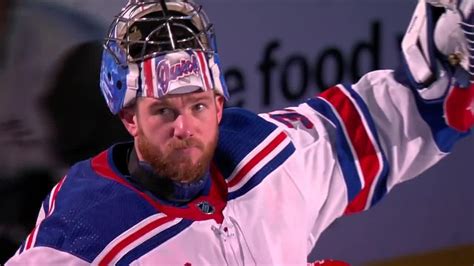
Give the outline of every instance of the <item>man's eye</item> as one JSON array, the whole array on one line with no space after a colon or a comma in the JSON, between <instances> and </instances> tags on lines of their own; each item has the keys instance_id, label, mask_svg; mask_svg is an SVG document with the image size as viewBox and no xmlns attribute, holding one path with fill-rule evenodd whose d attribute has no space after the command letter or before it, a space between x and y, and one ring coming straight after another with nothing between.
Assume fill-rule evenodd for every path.
<instances>
[{"instance_id":1,"label":"man's eye","mask_svg":"<svg viewBox=\"0 0 474 266\"><path fill-rule=\"evenodd\" d=\"M201 111L205 109L206 107L206 105L201 103L197 103L199 104L194 105L194 110L197 111Z\"/></svg>"},{"instance_id":2,"label":"man's eye","mask_svg":"<svg viewBox=\"0 0 474 266\"><path fill-rule=\"evenodd\" d=\"M164 116L168 116L173 115L173 111L171 109L167 108L160 108L156 110L156 114L159 115Z\"/></svg>"}]
</instances>

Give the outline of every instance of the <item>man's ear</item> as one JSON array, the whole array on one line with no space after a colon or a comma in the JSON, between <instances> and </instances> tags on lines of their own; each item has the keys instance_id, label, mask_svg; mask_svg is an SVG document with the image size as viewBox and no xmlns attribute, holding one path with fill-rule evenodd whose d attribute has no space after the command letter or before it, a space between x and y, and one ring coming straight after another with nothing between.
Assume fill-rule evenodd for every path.
<instances>
[{"instance_id":1,"label":"man's ear","mask_svg":"<svg viewBox=\"0 0 474 266\"><path fill-rule=\"evenodd\" d=\"M217 120L219 124L221 122L224 106L224 104L225 100L223 96L219 95L216 94L215 98L215 102L217 114Z\"/></svg>"},{"instance_id":2,"label":"man's ear","mask_svg":"<svg viewBox=\"0 0 474 266\"><path fill-rule=\"evenodd\" d=\"M138 134L138 125L136 111L134 107L127 107L123 109L119 112L120 121L121 120L125 127L132 137L136 137Z\"/></svg>"}]
</instances>

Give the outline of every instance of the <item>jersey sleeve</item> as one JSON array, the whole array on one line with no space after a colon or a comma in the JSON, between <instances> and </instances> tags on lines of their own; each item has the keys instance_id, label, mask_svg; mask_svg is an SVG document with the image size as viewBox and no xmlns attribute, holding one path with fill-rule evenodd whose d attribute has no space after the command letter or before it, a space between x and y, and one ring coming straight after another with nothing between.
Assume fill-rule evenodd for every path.
<instances>
[{"instance_id":1,"label":"jersey sleeve","mask_svg":"<svg viewBox=\"0 0 474 266\"><path fill-rule=\"evenodd\" d=\"M90 264L80 258L69 253L51 247L43 246L35 246L38 234L39 228L42 222L54 212L56 203L56 198L66 178L65 176L59 183L54 186L41 205L39 213L34 227L30 233L26 238L17 251L6 263L6 265L35 265L39 263L46 265L88 265Z\"/></svg>"},{"instance_id":2,"label":"jersey sleeve","mask_svg":"<svg viewBox=\"0 0 474 266\"><path fill-rule=\"evenodd\" d=\"M61 265L82 266L89 265L91 264L69 253L58 250L53 248L47 247L34 247L34 248L27 250L21 254L17 254L10 259L5 265L7 266L22 265L37 265L39 262L43 265Z\"/></svg>"},{"instance_id":3,"label":"jersey sleeve","mask_svg":"<svg viewBox=\"0 0 474 266\"><path fill-rule=\"evenodd\" d=\"M447 126L443 117L443 98L431 101L422 100L417 92L397 82L393 71L381 70L366 74L358 83L351 85L340 85L333 87L297 106L260 115L282 128L290 137L296 149L295 162L287 166L295 169L291 177L298 186L308 204L310 238L315 241L323 230L340 216L365 210L377 203L381 198L397 184L415 177L444 157L449 152L456 141L466 135Z\"/></svg>"}]
</instances>

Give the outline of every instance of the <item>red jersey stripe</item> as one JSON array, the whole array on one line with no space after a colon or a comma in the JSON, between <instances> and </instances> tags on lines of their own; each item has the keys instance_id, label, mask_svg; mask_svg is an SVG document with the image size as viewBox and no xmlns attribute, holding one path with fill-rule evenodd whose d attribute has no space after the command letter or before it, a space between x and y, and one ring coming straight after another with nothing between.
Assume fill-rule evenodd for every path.
<instances>
[{"instance_id":1,"label":"red jersey stripe","mask_svg":"<svg viewBox=\"0 0 474 266\"><path fill-rule=\"evenodd\" d=\"M283 132L281 132L263 149L254 157L246 164L241 168L232 180L228 183L228 187L232 187L239 183L244 176L262 160L280 144L287 138L287 135Z\"/></svg>"},{"instance_id":2,"label":"red jersey stripe","mask_svg":"<svg viewBox=\"0 0 474 266\"><path fill-rule=\"evenodd\" d=\"M109 265L118 254L124 249L138 239L151 231L168 222L175 218L169 217L162 217L153 221L146 225L122 240L107 253L99 263L99 265Z\"/></svg>"},{"instance_id":3,"label":"red jersey stripe","mask_svg":"<svg viewBox=\"0 0 474 266\"><path fill-rule=\"evenodd\" d=\"M381 169L382 165L376 151L376 147L369 135L368 129L363 122L363 117L354 104L344 92L339 87L335 87L322 93L320 96L330 102L336 109L346 129L347 136L351 145L353 146L355 154L356 164L358 163L365 183L358 195L349 203L345 211L346 214L364 210L366 206L371 188L373 183Z\"/></svg>"}]
</instances>

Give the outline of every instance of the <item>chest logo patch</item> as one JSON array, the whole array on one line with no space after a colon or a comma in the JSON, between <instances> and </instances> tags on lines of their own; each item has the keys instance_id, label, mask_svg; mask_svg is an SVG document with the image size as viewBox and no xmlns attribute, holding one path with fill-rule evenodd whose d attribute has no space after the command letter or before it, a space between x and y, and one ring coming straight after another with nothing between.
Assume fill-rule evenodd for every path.
<instances>
[{"instance_id":1,"label":"chest logo patch","mask_svg":"<svg viewBox=\"0 0 474 266\"><path fill-rule=\"evenodd\" d=\"M197 204L197 206L204 214L208 214L209 215L214 213L215 212L215 208L208 202L206 201L202 201Z\"/></svg>"}]
</instances>

